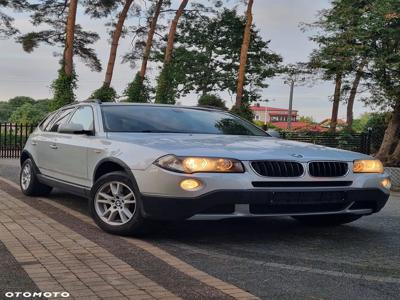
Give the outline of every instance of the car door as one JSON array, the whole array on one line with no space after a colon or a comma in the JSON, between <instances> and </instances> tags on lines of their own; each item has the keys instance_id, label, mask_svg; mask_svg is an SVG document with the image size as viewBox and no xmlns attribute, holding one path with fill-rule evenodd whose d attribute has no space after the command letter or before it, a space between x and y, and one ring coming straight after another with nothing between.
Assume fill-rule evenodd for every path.
<instances>
[{"instance_id":1,"label":"car door","mask_svg":"<svg viewBox=\"0 0 400 300\"><path fill-rule=\"evenodd\" d=\"M58 153L59 159L55 162L57 177L66 182L67 182L82 186L90 186L90 182L88 174L88 149L95 139L94 116L92 107L88 105L89 106L78 106L67 123L81 124L86 134L79 134L59 133L57 137L57 149L54 151Z\"/></svg>"},{"instance_id":2,"label":"car door","mask_svg":"<svg viewBox=\"0 0 400 300\"><path fill-rule=\"evenodd\" d=\"M57 113L52 120L43 126L40 130L40 134L32 137L32 141L37 149L37 159L36 163L38 166L42 174L47 176L52 177L57 179L57 161L61 159L60 154L57 147L58 138L59 134L57 131L59 126L64 123L68 121L72 113L75 109L75 107L71 107L62 110Z\"/></svg>"}]
</instances>

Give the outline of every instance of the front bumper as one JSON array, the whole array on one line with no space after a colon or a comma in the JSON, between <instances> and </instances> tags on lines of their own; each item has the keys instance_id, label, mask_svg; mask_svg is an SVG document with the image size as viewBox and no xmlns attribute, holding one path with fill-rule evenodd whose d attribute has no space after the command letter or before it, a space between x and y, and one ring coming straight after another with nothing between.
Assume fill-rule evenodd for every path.
<instances>
[{"instance_id":1,"label":"front bumper","mask_svg":"<svg viewBox=\"0 0 400 300\"><path fill-rule=\"evenodd\" d=\"M348 213L366 215L380 211L387 202L389 195L380 189L334 188L325 188L309 190L302 189L296 190L291 189L271 190L262 189L240 190L221 190L210 192L194 198L171 197L148 195L142 195L143 209L145 217L158 220L181 220L190 218L195 219L219 219L235 217L289 216L298 215Z\"/></svg>"}]
</instances>

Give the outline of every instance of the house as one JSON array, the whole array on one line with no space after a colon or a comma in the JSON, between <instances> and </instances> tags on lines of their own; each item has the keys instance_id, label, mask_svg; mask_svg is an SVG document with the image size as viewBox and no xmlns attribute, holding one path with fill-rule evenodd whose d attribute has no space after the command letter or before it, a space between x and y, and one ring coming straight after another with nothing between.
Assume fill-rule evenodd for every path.
<instances>
[{"instance_id":1,"label":"house","mask_svg":"<svg viewBox=\"0 0 400 300\"><path fill-rule=\"evenodd\" d=\"M255 106L250 106L250 108L253 112L255 121L260 121L266 123L283 122L287 122L288 120L289 114L289 110L288 109L276 108L265 106L260 106L260 104L256 104ZM297 110L292 110L292 122L296 122L297 120Z\"/></svg>"}]
</instances>

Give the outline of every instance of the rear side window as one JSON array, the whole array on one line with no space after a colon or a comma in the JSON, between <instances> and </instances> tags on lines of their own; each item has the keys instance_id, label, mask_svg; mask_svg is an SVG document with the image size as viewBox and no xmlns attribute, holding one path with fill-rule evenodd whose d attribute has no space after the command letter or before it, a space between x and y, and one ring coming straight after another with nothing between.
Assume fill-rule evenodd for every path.
<instances>
[{"instance_id":1,"label":"rear side window","mask_svg":"<svg viewBox=\"0 0 400 300\"><path fill-rule=\"evenodd\" d=\"M91 107L87 106L82 106L77 109L72 117L69 122L70 123L79 124L83 126L83 130L88 131L92 131L94 130L94 126L93 111Z\"/></svg>"},{"instance_id":2,"label":"rear side window","mask_svg":"<svg viewBox=\"0 0 400 300\"><path fill-rule=\"evenodd\" d=\"M50 114L40 123L39 128L43 131L45 131L46 127L48 127L48 126L58 113L59 112L54 112Z\"/></svg>"},{"instance_id":3,"label":"rear side window","mask_svg":"<svg viewBox=\"0 0 400 300\"><path fill-rule=\"evenodd\" d=\"M59 126L62 124L66 123L71 115L75 108L69 108L60 112L55 119L55 121L50 124L46 130L46 131L57 132Z\"/></svg>"}]
</instances>

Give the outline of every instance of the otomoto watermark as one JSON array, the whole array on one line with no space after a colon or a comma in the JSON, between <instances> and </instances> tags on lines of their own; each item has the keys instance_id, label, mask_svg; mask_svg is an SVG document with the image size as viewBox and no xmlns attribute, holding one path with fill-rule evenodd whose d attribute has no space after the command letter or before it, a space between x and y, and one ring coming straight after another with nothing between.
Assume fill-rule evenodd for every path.
<instances>
[{"instance_id":1,"label":"otomoto watermark","mask_svg":"<svg viewBox=\"0 0 400 300\"><path fill-rule=\"evenodd\" d=\"M33 299L38 298L36 299L44 298L48 299L61 297L62 298L68 298L70 297L70 293L65 291L61 292L35 292L23 291L25 292L17 291L8 291L10 292L5 292L4 296L9 299L16 298L20 298Z\"/></svg>"}]
</instances>

